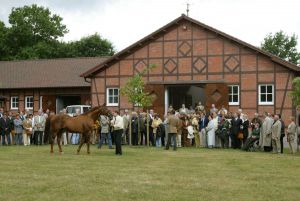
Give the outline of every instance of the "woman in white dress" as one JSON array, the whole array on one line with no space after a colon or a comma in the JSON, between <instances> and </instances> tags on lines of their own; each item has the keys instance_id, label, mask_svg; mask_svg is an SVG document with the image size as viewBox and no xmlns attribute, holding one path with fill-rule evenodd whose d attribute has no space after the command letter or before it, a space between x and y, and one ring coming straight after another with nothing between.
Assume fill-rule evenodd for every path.
<instances>
[{"instance_id":1,"label":"woman in white dress","mask_svg":"<svg viewBox=\"0 0 300 201\"><path fill-rule=\"evenodd\" d=\"M209 114L208 120L209 118L209 122L206 128L207 137L208 147L209 148L213 148L215 145L215 125L213 120L211 116Z\"/></svg>"}]
</instances>

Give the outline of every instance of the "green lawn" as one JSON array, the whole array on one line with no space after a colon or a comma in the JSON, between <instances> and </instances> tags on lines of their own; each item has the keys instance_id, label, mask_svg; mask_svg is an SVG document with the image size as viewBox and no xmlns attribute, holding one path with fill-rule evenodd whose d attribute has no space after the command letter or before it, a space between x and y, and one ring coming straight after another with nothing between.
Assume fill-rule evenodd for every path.
<instances>
[{"instance_id":1,"label":"green lawn","mask_svg":"<svg viewBox=\"0 0 300 201\"><path fill-rule=\"evenodd\" d=\"M207 200L237 200L241 201L268 200L285 200L289 201L300 200L300 157L299 153L293 156L288 154L278 155L256 152L248 153L237 150L216 150L188 148L181 148L176 151L153 148L135 147L123 147L123 156L115 156L114 151L105 147L99 150L92 146L90 155L86 155L86 146L83 147L81 155L75 155L77 146L70 145L63 147L64 155L50 155L49 146L35 147L28 147L18 146L6 147L0 146L0 200L8 201L13 200L49 200L53 201L66 200L118 200L122 201L133 200L152 200L159 201L176 200L180 201Z\"/></svg>"}]
</instances>

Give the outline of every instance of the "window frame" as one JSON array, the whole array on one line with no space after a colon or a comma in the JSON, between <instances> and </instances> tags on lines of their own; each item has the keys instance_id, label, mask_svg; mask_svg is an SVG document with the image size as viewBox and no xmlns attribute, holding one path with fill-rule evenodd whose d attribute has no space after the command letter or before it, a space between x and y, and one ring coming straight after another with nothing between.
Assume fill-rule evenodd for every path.
<instances>
[{"instance_id":1,"label":"window frame","mask_svg":"<svg viewBox=\"0 0 300 201\"><path fill-rule=\"evenodd\" d=\"M228 96L229 100L228 98L228 104L231 105L236 105L234 106L239 105L240 105L240 86L236 84L231 84L233 85L229 85L227 86L232 88L233 87L238 87L238 94L237 92L238 97L238 101L236 102L230 102L230 96L237 95L235 93L230 93L228 90ZM233 92L233 90L231 91Z\"/></svg>"},{"instance_id":2,"label":"window frame","mask_svg":"<svg viewBox=\"0 0 300 201\"><path fill-rule=\"evenodd\" d=\"M18 110L19 108L19 97L17 96L11 96L10 99L10 105L12 110ZM14 103L17 103L17 107L13 107L13 99L16 98L17 100L18 101Z\"/></svg>"},{"instance_id":3,"label":"window frame","mask_svg":"<svg viewBox=\"0 0 300 201\"><path fill-rule=\"evenodd\" d=\"M33 109L34 105L34 101L33 96L25 96L25 109L29 109L29 110ZM29 103L27 99L28 98L32 98L32 107L28 107L27 103L28 104Z\"/></svg>"},{"instance_id":4,"label":"window frame","mask_svg":"<svg viewBox=\"0 0 300 201\"><path fill-rule=\"evenodd\" d=\"M274 92L275 94L274 84L259 84L258 87L258 101L259 105L274 105L274 96L275 98ZM267 92L267 88L268 86L272 86L272 102L268 101L267 100L267 95L271 93L269 93ZM266 92L264 93L266 96L266 101L262 102L261 99L261 95L262 95L261 91L261 87L264 86L266 87Z\"/></svg>"},{"instance_id":5,"label":"window frame","mask_svg":"<svg viewBox=\"0 0 300 201\"><path fill-rule=\"evenodd\" d=\"M109 87L108 89L107 87L106 94L106 105L109 106L119 106L120 98L120 91L118 87ZM113 89L111 90L113 90L117 89L118 91L118 96L117 94L118 99L118 103L110 103L109 100L110 95L109 94L109 90ZM115 95L113 94L112 96L114 100Z\"/></svg>"}]
</instances>

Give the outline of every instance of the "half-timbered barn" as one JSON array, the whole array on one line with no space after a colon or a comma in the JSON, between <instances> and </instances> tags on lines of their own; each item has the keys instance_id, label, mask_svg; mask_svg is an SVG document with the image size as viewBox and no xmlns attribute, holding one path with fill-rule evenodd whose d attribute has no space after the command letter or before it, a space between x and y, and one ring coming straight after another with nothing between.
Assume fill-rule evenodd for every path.
<instances>
[{"instance_id":1,"label":"half-timbered barn","mask_svg":"<svg viewBox=\"0 0 300 201\"><path fill-rule=\"evenodd\" d=\"M134 109L133 105L128 102L127 98L121 95L119 91L131 76L152 64L157 66L144 77L147 84L147 89L156 96L153 106L154 110L161 114L166 113L167 108L171 103L176 110L183 104L194 107L199 100L209 108L213 102L218 107L225 106L231 111L235 111L239 108L251 116L256 112L261 113L265 111L273 113L282 113L285 118L296 113L289 94L292 89L292 79L299 75L300 67L285 61L256 47L184 15L183 15L156 31L87 71L80 76L91 82L91 100L93 106L105 103L112 109L122 110L127 109Z\"/></svg>"},{"instance_id":2,"label":"half-timbered barn","mask_svg":"<svg viewBox=\"0 0 300 201\"><path fill-rule=\"evenodd\" d=\"M45 110L50 109L51 111L58 112L68 105L79 104L90 104L90 83L85 82L79 75L83 72L91 68L107 59L107 57L100 58L98 57L94 57L90 58L53 59L18 61L0 61L0 107L7 111L17 112L20 111L29 110L32 112L36 112L41 108Z\"/></svg>"}]
</instances>

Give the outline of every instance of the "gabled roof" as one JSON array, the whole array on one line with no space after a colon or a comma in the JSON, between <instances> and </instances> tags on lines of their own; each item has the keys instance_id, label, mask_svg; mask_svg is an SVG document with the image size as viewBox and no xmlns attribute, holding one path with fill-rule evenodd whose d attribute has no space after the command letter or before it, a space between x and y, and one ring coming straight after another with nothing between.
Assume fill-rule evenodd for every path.
<instances>
[{"instance_id":1,"label":"gabled roof","mask_svg":"<svg viewBox=\"0 0 300 201\"><path fill-rule=\"evenodd\" d=\"M30 60L16 61L0 61L0 89L12 89L35 88L49 88L72 87L90 87L90 83L85 82L85 80L80 77L80 73L84 72L107 59L109 57L87 57L83 58L77 58L55 59Z\"/></svg>"},{"instance_id":2,"label":"gabled roof","mask_svg":"<svg viewBox=\"0 0 300 201\"><path fill-rule=\"evenodd\" d=\"M224 37L241 45L251 49L268 57L273 61L286 67L289 69L300 72L300 67L292 63L286 61L278 57L263 50L243 41L236 38L216 29L200 22L189 17L183 14L182 15L166 25L154 32L140 40L130 46L119 52L110 58L94 67L90 69L84 73L79 76L84 77L91 77L98 72L104 68L109 66L109 64L120 60L120 58L127 56L135 50L141 47L148 42L156 39L161 33L165 33L167 29L177 24L182 20L186 20L199 26L210 31L214 32L219 35Z\"/></svg>"}]
</instances>

